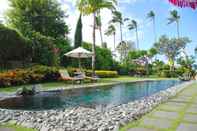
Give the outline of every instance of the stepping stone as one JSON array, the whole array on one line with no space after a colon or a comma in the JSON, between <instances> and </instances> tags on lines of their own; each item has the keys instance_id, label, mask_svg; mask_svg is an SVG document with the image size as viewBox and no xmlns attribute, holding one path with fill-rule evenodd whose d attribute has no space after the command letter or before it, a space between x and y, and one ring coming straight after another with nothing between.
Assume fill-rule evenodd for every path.
<instances>
[{"instance_id":1,"label":"stepping stone","mask_svg":"<svg viewBox=\"0 0 197 131\"><path fill-rule=\"evenodd\" d=\"M159 128L163 128L162 129L166 128L170 128L172 124L172 122L168 120L162 119L157 119L149 118L145 118L143 121L143 125L148 126Z\"/></svg>"},{"instance_id":2,"label":"stepping stone","mask_svg":"<svg viewBox=\"0 0 197 131\"><path fill-rule=\"evenodd\" d=\"M180 92L179 96L191 97L192 96L195 94L193 91L185 91L181 93Z\"/></svg>"},{"instance_id":3,"label":"stepping stone","mask_svg":"<svg viewBox=\"0 0 197 131\"><path fill-rule=\"evenodd\" d=\"M136 128L132 128L127 130L128 131L156 131L152 129L143 128L137 127Z\"/></svg>"},{"instance_id":4,"label":"stepping stone","mask_svg":"<svg viewBox=\"0 0 197 131\"><path fill-rule=\"evenodd\" d=\"M164 103L170 106L186 106L188 104L184 103L176 102L171 101L171 102Z\"/></svg>"},{"instance_id":5,"label":"stepping stone","mask_svg":"<svg viewBox=\"0 0 197 131\"><path fill-rule=\"evenodd\" d=\"M157 112L154 112L152 116L161 118L174 119L178 118L179 114L176 112L160 111L155 111Z\"/></svg>"},{"instance_id":6,"label":"stepping stone","mask_svg":"<svg viewBox=\"0 0 197 131\"><path fill-rule=\"evenodd\" d=\"M194 114L190 115L192 114L186 114L184 118L185 121L192 122L196 122L197 124L197 115L192 115Z\"/></svg>"},{"instance_id":7,"label":"stepping stone","mask_svg":"<svg viewBox=\"0 0 197 131\"><path fill-rule=\"evenodd\" d=\"M164 110L168 110L177 112L183 109L184 107L185 106L175 105L163 104L165 105L162 105L158 108L162 110L163 109Z\"/></svg>"},{"instance_id":8,"label":"stepping stone","mask_svg":"<svg viewBox=\"0 0 197 131\"><path fill-rule=\"evenodd\" d=\"M197 113L197 107L192 107L188 108L189 109L185 112L193 113Z\"/></svg>"},{"instance_id":9,"label":"stepping stone","mask_svg":"<svg viewBox=\"0 0 197 131\"><path fill-rule=\"evenodd\" d=\"M0 131L16 131L14 129L8 128L1 128L0 126Z\"/></svg>"},{"instance_id":10,"label":"stepping stone","mask_svg":"<svg viewBox=\"0 0 197 131\"><path fill-rule=\"evenodd\" d=\"M184 99L191 100L193 98L190 96L179 96L175 98L180 99Z\"/></svg>"},{"instance_id":11,"label":"stepping stone","mask_svg":"<svg viewBox=\"0 0 197 131\"><path fill-rule=\"evenodd\" d=\"M181 123L177 129L176 131L197 131L197 124L185 124Z\"/></svg>"},{"instance_id":12,"label":"stepping stone","mask_svg":"<svg viewBox=\"0 0 197 131\"><path fill-rule=\"evenodd\" d=\"M172 102L183 103L187 103L191 101L190 99L178 98L174 98L169 100Z\"/></svg>"},{"instance_id":13,"label":"stepping stone","mask_svg":"<svg viewBox=\"0 0 197 131\"><path fill-rule=\"evenodd\" d=\"M193 104L189 107L193 108L197 108L197 104Z\"/></svg>"}]
</instances>

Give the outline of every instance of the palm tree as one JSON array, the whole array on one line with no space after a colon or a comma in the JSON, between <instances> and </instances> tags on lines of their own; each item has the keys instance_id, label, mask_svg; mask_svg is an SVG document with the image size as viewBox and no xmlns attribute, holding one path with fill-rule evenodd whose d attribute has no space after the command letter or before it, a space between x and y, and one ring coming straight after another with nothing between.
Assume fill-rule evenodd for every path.
<instances>
[{"instance_id":1,"label":"palm tree","mask_svg":"<svg viewBox=\"0 0 197 131\"><path fill-rule=\"evenodd\" d=\"M92 52L93 52L92 63L92 70L94 76L95 74L95 69L96 53L96 31L95 33L96 29L96 15L99 10L100 12L100 10L105 8L110 9L115 9L114 3L115 4L116 4L116 0L78 0L77 2L77 6L80 12L84 15L91 15L92 13L93 17L93 31L92 35L93 39Z\"/></svg>"},{"instance_id":2,"label":"palm tree","mask_svg":"<svg viewBox=\"0 0 197 131\"><path fill-rule=\"evenodd\" d=\"M168 19L168 24L172 24L172 23L176 22L177 28L177 33L178 39L180 37L179 26L180 16L179 16L177 11L176 10L172 10L171 12L170 10L170 17Z\"/></svg>"},{"instance_id":3,"label":"palm tree","mask_svg":"<svg viewBox=\"0 0 197 131\"><path fill-rule=\"evenodd\" d=\"M110 23L119 23L120 29L120 37L122 43L123 40L122 28L123 22L123 18L121 12L117 11L113 11L113 13L112 11L113 15L112 19Z\"/></svg>"},{"instance_id":4,"label":"palm tree","mask_svg":"<svg viewBox=\"0 0 197 131\"><path fill-rule=\"evenodd\" d=\"M113 37L114 41L114 52L116 48L116 29L114 25L110 25L105 33L105 35L109 36L113 35L114 39Z\"/></svg>"},{"instance_id":5,"label":"palm tree","mask_svg":"<svg viewBox=\"0 0 197 131\"><path fill-rule=\"evenodd\" d=\"M133 20L132 19L128 25L128 29L130 30L134 30L135 29L136 36L137 46L138 51L139 49L139 43L138 30L138 26L137 21Z\"/></svg>"},{"instance_id":6,"label":"palm tree","mask_svg":"<svg viewBox=\"0 0 197 131\"><path fill-rule=\"evenodd\" d=\"M99 30L101 42L101 46L104 48L103 40L102 27L101 16L100 11L97 12L96 21L96 25L98 30Z\"/></svg>"},{"instance_id":7,"label":"palm tree","mask_svg":"<svg viewBox=\"0 0 197 131\"><path fill-rule=\"evenodd\" d=\"M155 21L155 15L154 11L150 11L147 15L147 18L151 20L153 23L153 29L155 37L155 44L157 40L156 28Z\"/></svg>"}]
</instances>

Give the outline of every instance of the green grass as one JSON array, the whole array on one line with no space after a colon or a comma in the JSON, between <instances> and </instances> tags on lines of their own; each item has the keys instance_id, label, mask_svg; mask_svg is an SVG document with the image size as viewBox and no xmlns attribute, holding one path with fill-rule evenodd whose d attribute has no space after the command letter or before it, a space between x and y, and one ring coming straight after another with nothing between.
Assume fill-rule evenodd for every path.
<instances>
[{"instance_id":1,"label":"green grass","mask_svg":"<svg viewBox=\"0 0 197 131\"><path fill-rule=\"evenodd\" d=\"M43 88L47 89L56 88L62 86L66 86L67 84L63 82L53 82L49 83L44 83L40 84ZM0 88L0 92L14 92L18 89L23 87L27 87L28 88L32 87L32 83L31 85L25 85L19 86L5 87Z\"/></svg>"},{"instance_id":2,"label":"green grass","mask_svg":"<svg viewBox=\"0 0 197 131\"><path fill-rule=\"evenodd\" d=\"M197 93L195 93L192 95L192 99L185 105L183 109L175 111L180 115L179 116L177 119L173 119L172 121L172 125L171 127L166 129L162 129L150 126L143 125L143 120L146 118L156 118L158 119L157 117L153 116L152 114L156 111L161 111L159 110L163 111L163 109L161 109L161 107L163 104L160 105L150 113L144 116L140 119L136 121L128 123L126 126L120 128L120 131L126 131L131 128L138 127L145 128L149 128L154 130L154 129L158 131L176 131L177 128L181 122L184 123L193 123L191 122L187 122L183 120L185 114L188 107L190 107L191 104L195 102L195 100L197 97ZM178 95L187 90L188 92L190 90L192 93L192 88L194 89L197 85L197 84L193 84L187 89L187 88L178 94ZM167 111L171 112L169 111L173 111L175 110L167 110ZM160 119L161 119L160 117L159 120ZM197 124L196 122L195 124Z\"/></svg>"},{"instance_id":3,"label":"green grass","mask_svg":"<svg viewBox=\"0 0 197 131\"><path fill-rule=\"evenodd\" d=\"M120 82L130 82L140 80L150 79L153 80L159 80L170 79L168 78L163 78L151 77L147 78L143 77L137 77L123 76L119 76L121 77L113 78L103 78L97 82L100 83L105 83ZM51 89L61 87L67 87L72 85L64 82L51 82L49 83L44 83L40 84L42 88L48 90L46 89ZM30 85L15 86L9 87L0 87L0 93L3 92L7 92L9 93L18 91L16 90L23 87L24 87L24 86L28 88L32 87L32 84ZM90 85L93 83L85 83L85 85Z\"/></svg>"},{"instance_id":4,"label":"green grass","mask_svg":"<svg viewBox=\"0 0 197 131\"><path fill-rule=\"evenodd\" d=\"M0 125L0 128L9 128L13 130L14 131L37 131L37 130L23 127L21 126L15 125L7 124L5 125Z\"/></svg>"}]
</instances>

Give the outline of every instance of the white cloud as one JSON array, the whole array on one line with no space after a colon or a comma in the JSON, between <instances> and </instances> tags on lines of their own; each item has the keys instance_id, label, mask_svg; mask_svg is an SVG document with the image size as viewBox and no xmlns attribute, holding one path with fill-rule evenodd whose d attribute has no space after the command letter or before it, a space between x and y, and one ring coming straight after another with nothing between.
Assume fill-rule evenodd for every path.
<instances>
[{"instance_id":1,"label":"white cloud","mask_svg":"<svg viewBox=\"0 0 197 131\"><path fill-rule=\"evenodd\" d=\"M5 17L4 15L6 10L9 8L9 4L8 0L0 0L0 20L4 20L3 21L5 20L4 16Z\"/></svg>"}]
</instances>

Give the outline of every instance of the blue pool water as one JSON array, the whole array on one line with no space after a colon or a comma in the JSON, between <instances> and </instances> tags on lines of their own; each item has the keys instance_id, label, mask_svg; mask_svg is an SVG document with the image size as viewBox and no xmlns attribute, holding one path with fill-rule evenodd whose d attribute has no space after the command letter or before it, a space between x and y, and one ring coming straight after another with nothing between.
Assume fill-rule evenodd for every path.
<instances>
[{"instance_id":1,"label":"blue pool water","mask_svg":"<svg viewBox=\"0 0 197 131\"><path fill-rule=\"evenodd\" d=\"M20 97L5 99L7 100L0 101L0 108L14 109L31 110L40 110L66 108L71 107L82 106L95 108L102 107L110 107L126 103L146 97L151 95L160 91L181 83L180 81L176 80L163 80L161 81L153 81L137 82L133 83L121 84L118 85L105 87L76 89L64 91L60 91L42 92L33 96Z\"/></svg>"}]
</instances>

